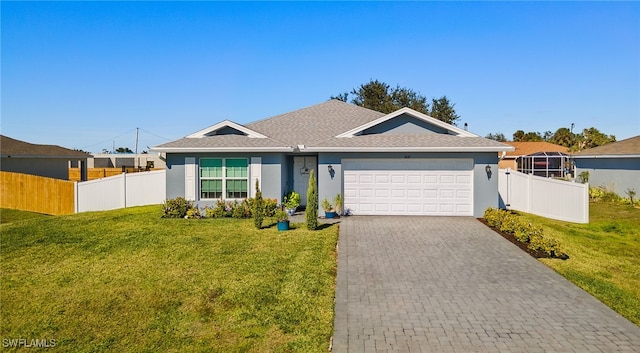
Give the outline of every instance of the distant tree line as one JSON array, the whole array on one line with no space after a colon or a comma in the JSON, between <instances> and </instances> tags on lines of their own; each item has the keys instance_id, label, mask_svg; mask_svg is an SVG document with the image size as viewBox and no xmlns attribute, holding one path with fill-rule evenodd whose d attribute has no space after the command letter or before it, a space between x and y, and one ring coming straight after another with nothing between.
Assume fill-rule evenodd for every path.
<instances>
[{"instance_id":1,"label":"distant tree line","mask_svg":"<svg viewBox=\"0 0 640 353\"><path fill-rule=\"evenodd\" d=\"M573 133L569 128L563 127L558 129L554 132L546 131L542 134L539 132L525 132L522 130L518 130L514 133L511 141L516 142L529 142L544 141L567 147L571 151L578 151L603 145L616 141L615 135L608 135L601 132L597 129L593 127L584 130L580 133ZM491 133L484 137L501 142L507 142L508 140L503 133Z\"/></svg>"}]
</instances>

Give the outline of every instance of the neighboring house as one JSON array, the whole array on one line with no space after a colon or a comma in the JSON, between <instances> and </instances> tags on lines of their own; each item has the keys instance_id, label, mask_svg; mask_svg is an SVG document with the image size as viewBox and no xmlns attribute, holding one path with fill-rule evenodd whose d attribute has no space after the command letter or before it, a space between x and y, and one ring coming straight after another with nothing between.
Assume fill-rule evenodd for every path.
<instances>
[{"instance_id":1,"label":"neighboring house","mask_svg":"<svg viewBox=\"0 0 640 353\"><path fill-rule=\"evenodd\" d=\"M54 145L46 145L34 144L14 139L0 135L0 151L1 157L0 170L10 172L29 174L59 179L68 180L68 171L70 162L79 163L82 167L86 181L86 161L91 155L81 152Z\"/></svg>"},{"instance_id":2,"label":"neighboring house","mask_svg":"<svg viewBox=\"0 0 640 353\"><path fill-rule=\"evenodd\" d=\"M566 147L547 142L503 142L515 148L515 150L506 153L503 158L499 161L499 168L504 169L509 168L519 171L523 173L546 177L563 177L571 171L570 164L570 158L568 154L568 148Z\"/></svg>"},{"instance_id":3,"label":"neighboring house","mask_svg":"<svg viewBox=\"0 0 640 353\"><path fill-rule=\"evenodd\" d=\"M627 190L630 189L640 192L640 135L631 138L578 152L573 155L576 176L580 176L584 171L589 173L589 184L593 186L601 186L607 188L621 196L625 196Z\"/></svg>"},{"instance_id":4,"label":"neighboring house","mask_svg":"<svg viewBox=\"0 0 640 353\"><path fill-rule=\"evenodd\" d=\"M164 160L159 156L155 154L142 153L140 154L128 153L111 153L109 154L95 154L90 158L88 160L88 168L137 168L139 167L143 169L148 168L162 169L166 166Z\"/></svg>"},{"instance_id":5,"label":"neighboring house","mask_svg":"<svg viewBox=\"0 0 640 353\"><path fill-rule=\"evenodd\" d=\"M315 169L320 203L325 198L332 200L336 194L343 194L345 211L355 215L451 215L481 217L486 207L498 207L497 152L510 151L512 147L481 137L408 108L385 114L336 100L331 101L244 125L225 120L181 139L153 147L150 151L166 153L167 173L167 198L182 197L195 201L201 207L215 203L217 199L240 199L255 196L255 181L259 181L263 196L280 200L290 190L300 193L305 206L310 171Z\"/></svg>"}]
</instances>

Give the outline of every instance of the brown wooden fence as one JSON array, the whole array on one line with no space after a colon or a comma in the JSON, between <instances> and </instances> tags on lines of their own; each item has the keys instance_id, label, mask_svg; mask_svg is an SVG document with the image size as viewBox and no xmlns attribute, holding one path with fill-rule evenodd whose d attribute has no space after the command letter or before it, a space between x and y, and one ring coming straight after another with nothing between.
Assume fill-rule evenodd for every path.
<instances>
[{"instance_id":1,"label":"brown wooden fence","mask_svg":"<svg viewBox=\"0 0 640 353\"><path fill-rule=\"evenodd\" d=\"M87 168L87 180L92 180L104 178L122 174L123 172L130 173L146 171L146 169L130 168ZM80 181L80 168L69 168L68 179L72 181ZM151 168L150 171L157 170L162 170L162 168Z\"/></svg>"},{"instance_id":2,"label":"brown wooden fence","mask_svg":"<svg viewBox=\"0 0 640 353\"><path fill-rule=\"evenodd\" d=\"M75 199L74 194L74 182L25 174L0 171L0 207L54 215L74 214Z\"/></svg>"}]
</instances>

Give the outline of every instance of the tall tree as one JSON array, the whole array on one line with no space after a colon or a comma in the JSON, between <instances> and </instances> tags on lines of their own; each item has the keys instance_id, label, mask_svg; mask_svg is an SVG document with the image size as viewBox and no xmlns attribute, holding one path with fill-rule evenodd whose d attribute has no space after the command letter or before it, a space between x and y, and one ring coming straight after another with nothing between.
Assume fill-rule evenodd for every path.
<instances>
[{"instance_id":1,"label":"tall tree","mask_svg":"<svg viewBox=\"0 0 640 353\"><path fill-rule=\"evenodd\" d=\"M583 130L582 134L582 138L578 141L580 149L584 149L591 148L604 145L608 143L617 141L615 135L607 135L601 132L597 129L593 127Z\"/></svg>"},{"instance_id":2,"label":"tall tree","mask_svg":"<svg viewBox=\"0 0 640 353\"><path fill-rule=\"evenodd\" d=\"M432 100L431 110L429 114L430 116L450 124L456 125L456 121L461 117L455 113L454 105L456 104L452 104L446 96L442 96L441 98Z\"/></svg>"},{"instance_id":3,"label":"tall tree","mask_svg":"<svg viewBox=\"0 0 640 353\"><path fill-rule=\"evenodd\" d=\"M432 99L431 107L426 97L411 89L398 86L394 88L383 82L376 80L371 80L370 82L363 84L349 92L342 93L335 96L331 96L330 99L337 99L345 102L349 102L349 96L352 96L350 103L387 114L407 106L410 108L451 124L455 124L460 117L456 113L454 108L455 104L451 103L447 97L443 96L437 99Z\"/></svg>"},{"instance_id":4,"label":"tall tree","mask_svg":"<svg viewBox=\"0 0 640 353\"><path fill-rule=\"evenodd\" d=\"M543 141L543 139L540 133L538 132L528 132L526 133L522 130L517 130L513 135L513 141L516 142L530 142Z\"/></svg>"},{"instance_id":5,"label":"tall tree","mask_svg":"<svg viewBox=\"0 0 640 353\"><path fill-rule=\"evenodd\" d=\"M561 128L557 129L549 141L550 142L559 145L567 147L572 147L575 143L575 136L566 126Z\"/></svg>"},{"instance_id":6,"label":"tall tree","mask_svg":"<svg viewBox=\"0 0 640 353\"><path fill-rule=\"evenodd\" d=\"M126 147L119 147L114 151L117 153L133 153L133 152L130 148Z\"/></svg>"},{"instance_id":7,"label":"tall tree","mask_svg":"<svg viewBox=\"0 0 640 353\"><path fill-rule=\"evenodd\" d=\"M492 134L494 133L489 133L489 134L485 136L485 138L493 140L500 142L507 142L507 140L504 134L502 133L498 133Z\"/></svg>"}]
</instances>

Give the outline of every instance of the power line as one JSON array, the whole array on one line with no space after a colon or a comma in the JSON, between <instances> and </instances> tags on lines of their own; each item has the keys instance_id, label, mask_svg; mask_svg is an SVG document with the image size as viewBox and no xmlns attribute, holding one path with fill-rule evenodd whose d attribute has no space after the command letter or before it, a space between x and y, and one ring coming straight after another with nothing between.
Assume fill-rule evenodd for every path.
<instances>
[{"instance_id":1,"label":"power line","mask_svg":"<svg viewBox=\"0 0 640 353\"><path fill-rule=\"evenodd\" d=\"M161 136L158 135L150 132L142 128L140 128L140 130L148 134L162 139L166 140L168 141L173 139L169 138L168 138Z\"/></svg>"},{"instance_id":2,"label":"power line","mask_svg":"<svg viewBox=\"0 0 640 353\"><path fill-rule=\"evenodd\" d=\"M110 142L116 139L132 132L135 131L135 128L132 129L127 131L119 135L98 143L93 144L88 146L82 147L83 150L92 147L109 142Z\"/></svg>"}]
</instances>

